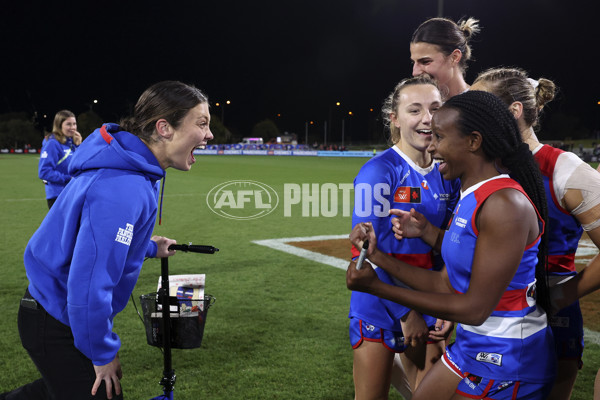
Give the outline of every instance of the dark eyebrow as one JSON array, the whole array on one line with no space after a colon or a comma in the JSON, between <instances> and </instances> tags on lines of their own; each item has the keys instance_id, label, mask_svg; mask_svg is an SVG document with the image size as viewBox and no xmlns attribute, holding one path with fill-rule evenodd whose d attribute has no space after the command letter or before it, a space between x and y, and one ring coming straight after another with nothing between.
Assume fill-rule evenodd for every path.
<instances>
[{"instance_id":1,"label":"dark eyebrow","mask_svg":"<svg viewBox=\"0 0 600 400\"><path fill-rule=\"evenodd\" d=\"M417 62L422 62L428 60L432 60L432 58L428 56L423 56L425 57L418 58L418 59L414 61Z\"/></svg>"}]
</instances>

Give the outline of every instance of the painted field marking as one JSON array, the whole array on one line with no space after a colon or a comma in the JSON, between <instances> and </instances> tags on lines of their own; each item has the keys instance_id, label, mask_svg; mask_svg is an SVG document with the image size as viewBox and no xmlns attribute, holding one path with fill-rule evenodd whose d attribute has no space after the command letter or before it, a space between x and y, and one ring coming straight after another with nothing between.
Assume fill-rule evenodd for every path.
<instances>
[{"instance_id":1,"label":"painted field marking","mask_svg":"<svg viewBox=\"0 0 600 400\"><path fill-rule=\"evenodd\" d=\"M288 243L312 241L318 241L347 239L349 234L342 234L340 235L327 235L304 237L298 237L258 240L252 241L252 243L267 247L303 258L344 270L348 268L348 260L346 260L316 252L311 251L287 244ZM586 257L577 261L582 262L586 262L592 259L598 252L598 250L592 241L588 239L582 239L577 250L576 257ZM584 328L584 341L588 343L600 345L600 333L586 328Z\"/></svg>"},{"instance_id":2,"label":"painted field marking","mask_svg":"<svg viewBox=\"0 0 600 400\"><path fill-rule=\"evenodd\" d=\"M348 238L348 234L342 234L340 235L325 235L302 237L296 237L260 240L251 241L253 243L267 247L310 260L318 262L338 268L346 270L348 265L348 260L346 260L316 252L310 251L286 243L313 241L335 240ZM586 262L591 260L598 252L598 250L592 241L588 239L582 239L578 247L576 254L577 257L582 257L578 262Z\"/></svg>"},{"instance_id":3,"label":"painted field marking","mask_svg":"<svg viewBox=\"0 0 600 400\"><path fill-rule=\"evenodd\" d=\"M348 260L326 255L317 252L309 251L286 243L313 241L335 240L348 238L348 234L344 234L342 235L326 235L307 237L298 237L260 240L256 240L251 242L259 245L264 246L303 258L338 268L345 271L348 266Z\"/></svg>"},{"instance_id":4,"label":"painted field marking","mask_svg":"<svg viewBox=\"0 0 600 400\"><path fill-rule=\"evenodd\" d=\"M576 257L582 257L575 262L587 264L598 252L598 249L591 239L581 239L578 246L576 253Z\"/></svg>"}]
</instances>

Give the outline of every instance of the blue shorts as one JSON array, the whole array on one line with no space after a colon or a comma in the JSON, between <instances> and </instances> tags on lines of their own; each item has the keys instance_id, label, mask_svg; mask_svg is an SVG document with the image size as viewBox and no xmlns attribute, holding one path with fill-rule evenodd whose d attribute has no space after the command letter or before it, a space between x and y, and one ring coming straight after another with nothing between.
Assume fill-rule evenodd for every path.
<instances>
[{"instance_id":1,"label":"blue shorts","mask_svg":"<svg viewBox=\"0 0 600 400\"><path fill-rule=\"evenodd\" d=\"M386 348L392 352L399 353L404 352L407 347L404 344L404 338L401 331L393 331L379 328L362 320L355 318L351 318L349 327L350 341L353 349L357 348L362 344L363 340L374 342L380 342Z\"/></svg>"},{"instance_id":2,"label":"blue shorts","mask_svg":"<svg viewBox=\"0 0 600 400\"><path fill-rule=\"evenodd\" d=\"M350 318L349 335L351 344L353 349L359 348L363 341L377 342L382 343L383 346L392 352L397 353L401 353L405 351L408 346L404 342L404 336L402 331L393 331L381 328L364 321L357 318ZM429 329L433 330L435 326L430 326ZM434 343L433 341L428 341L427 344Z\"/></svg>"},{"instance_id":3,"label":"blue shorts","mask_svg":"<svg viewBox=\"0 0 600 400\"><path fill-rule=\"evenodd\" d=\"M442 357L442 361L445 365L448 368L462 379L458 385L456 393L469 398L478 399L511 400L517 399L524 400L543 400L547 398L552 388L554 382L552 381L545 383L535 383L520 381L506 381L498 380L477 376L467 372L463 372L459 366L452 361L450 353L446 352Z\"/></svg>"},{"instance_id":4,"label":"blue shorts","mask_svg":"<svg viewBox=\"0 0 600 400\"><path fill-rule=\"evenodd\" d=\"M582 358L584 345L583 334L583 319L579 303L578 301L561 310L549 319L549 324L552 330L555 342L555 350L559 360L574 359L578 361L580 370L583 365Z\"/></svg>"}]
</instances>

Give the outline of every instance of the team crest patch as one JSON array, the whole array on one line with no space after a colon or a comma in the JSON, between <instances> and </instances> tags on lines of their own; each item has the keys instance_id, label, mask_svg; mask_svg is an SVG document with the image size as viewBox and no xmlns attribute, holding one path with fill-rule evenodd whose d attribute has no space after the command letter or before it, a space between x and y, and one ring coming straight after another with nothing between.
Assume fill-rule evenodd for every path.
<instances>
[{"instance_id":1,"label":"team crest patch","mask_svg":"<svg viewBox=\"0 0 600 400\"><path fill-rule=\"evenodd\" d=\"M132 240L134 227L132 224L126 223L126 227L124 228L119 228L115 240L117 242L122 243L128 246L130 245Z\"/></svg>"},{"instance_id":2,"label":"team crest patch","mask_svg":"<svg viewBox=\"0 0 600 400\"><path fill-rule=\"evenodd\" d=\"M477 354L476 359L477 361L484 362L500 366L502 365L502 355L497 353L493 353L481 352Z\"/></svg>"},{"instance_id":3,"label":"team crest patch","mask_svg":"<svg viewBox=\"0 0 600 400\"><path fill-rule=\"evenodd\" d=\"M399 203L421 203L421 187L398 187L394 194L394 202Z\"/></svg>"}]
</instances>

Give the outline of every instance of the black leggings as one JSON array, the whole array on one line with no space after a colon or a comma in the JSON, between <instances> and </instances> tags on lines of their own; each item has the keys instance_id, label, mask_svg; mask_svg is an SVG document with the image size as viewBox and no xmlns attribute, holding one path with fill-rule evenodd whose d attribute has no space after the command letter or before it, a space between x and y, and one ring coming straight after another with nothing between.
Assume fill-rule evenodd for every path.
<instances>
[{"instance_id":1,"label":"black leggings","mask_svg":"<svg viewBox=\"0 0 600 400\"><path fill-rule=\"evenodd\" d=\"M23 346L41 374L42 378L3 395L6 400L25 399L31 400L38 399L76 400L83 399L106 399L106 389L104 381L100 386L95 397L91 395L91 390L95 380L95 373L92 362L75 347L71 329L54 318L45 311L43 307L33 300L27 291L21 303L18 314L18 322L19 332ZM118 396L113 393L113 399L124 399L122 394Z\"/></svg>"}]
</instances>

